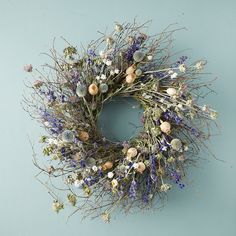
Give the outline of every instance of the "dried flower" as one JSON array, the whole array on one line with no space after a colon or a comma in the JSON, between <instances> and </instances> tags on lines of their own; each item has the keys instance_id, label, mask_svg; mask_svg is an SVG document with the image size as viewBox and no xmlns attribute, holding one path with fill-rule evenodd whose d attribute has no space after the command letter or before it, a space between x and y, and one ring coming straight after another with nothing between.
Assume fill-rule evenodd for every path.
<instances>
[{"instance_id":1,"label":"dried flower","mask_svg":"<svg viewBox=\"0 0 236 236\"><path fill-rule=\"evenodd\" d=\"M172 149L177 150L175 151L179 151L180 150L182 146L182 142L178 139L174 138L176 139L172 139L171 144Z\"/></svg>"},{"instance_id":2,"label":"dried flower","mask_svg":"<svg viewBox=\"0 0 236 236\"><path fill-rule=\"evenodd\" d=\"M127 151L127 159L130 160L132 160L130 159L136 156L138 152L137 153L137 149L132 147L133 148L129 148Z\"/></svg>"},{"instance_id":3,"label":"dried flower","mask_svg":"<svg viewBox=\"0 0 236 236\"><path fill-rule=\"evenodd\" d=\"M135 70L135 66L133 65L131 66L126 69L126 73L127 75L132 74L134 74Z\"/></svg>"},{"instance_id":4,"label":"dried flower","mask_svg":"<svg viewBox=\"0 0 236 236\"><path fill-rule=\"evenodd\" d=\"M59 200L54 200L56 201L53 201L52 207L53 211L56 211L54 212L59 213L59 211L63 209L64 208L64 204L58 201Z\"/></svg>"},{"instance_id":5,"label":"dried flower","mask_svg":"<svg viewBox=\"0 0 236 236\"><path fill-rule=\"evenodd\" d=\"M80 131L78 137L79 135L79 139L84 142L86 142L89 138L89 134L85 131Z\"/></svg>"},{"instance_id":6,"label":"dried flower","mask_svg":"<svg viewBox=\"0 0 236 236\"><path fill-rule=\"evenodd\" d=\"M121 32L123 29L122 25L121 25L117 23L115 26L115 30L118 32Z\"/></svg>"},{"instance_id":7,"label":"dried flower","mask_svg":"<svg viewBox=\"0 0 236 236\"><path fill-rule=\"evenodd\" d=\"M109 223L110 221L110 214L107 212L103 212L105 213L102 213L101 217L102 219L105 223Z\"/></svg>"},{"instance_id":8,"label":"dried flower","mask_svg":"<svg viewBox=\"0 0 236 236\"><path fill-rule=\"evenodd\" d=\"M30 64L26 64L28 65L24 65L24 69L23 67L24 71L28 72L32 72L33 68L34 67Z\"/></svg>"},{"instance_id":9,"label":"dried flower","mask_svg":"<svg viewBox=\"0 0 236 236\"><path fill-rule=\"evenodd\" d=\"M84 182L83 180L75 180L74 182L74 186L77 188L83 188Z\"/></svg>"},{"instance_id":10,"label":"dried flower","mask_svg":"<svg viewBox=\"0 0 236 236\"><path fill-rule=\"evenodd\" d=\"M106 163L102 166L103 170L111 169L113 167L113 163L110 161L106 161L108 162L104 162Z\"/></svg>"},{"instance_id":11,"label":"dried flower","mask_svg":"<svg viewBox=\"0 0 236 236\"><path fill-rule=\"evenodd\" d=\"M141 76L142 74L142 70L141 69L137 69L135 72L135 73L137 76Z\"/></svg>"},{"instance_id":12,"label":"dried flower","mask_svg":"<svg viewBox=\"0 0 236 236\"><path fill-rule=\"evenodd\" d=\"M107 37L106 40L107 44L111 46L114 42L113 38L111 37Z\"/></svg>"},{"instance_id":13,"label":"dried flower","mask_svg":"<svg viewBox=\"0 0 236 236\"><path fill-rule=\"evenodd\" d=\"M143 173L143 172L146 168L145 164L143 162L139 162L137 167L136 170L137 172L142 173Z\"/></svg>"},{"instance_id":14,"label":"dried flower","mask_svg":"<svg viewBox=\"0 0 236 236\"><path fill-rule=\"evenodd\" d=\"M116 188L118 186L118 182L117 179L113 179L111 182L112 186L112 188Z\"/></svg>"},{"instance_id":15,"label":"dried flower","mask_svg":"<svg viewBox=\"0 0 236 236\"><path fill-rule=\"evenodd\" d=\"M169 189L170 191L171 185L169 184L162 184L160 188L160 191L165 192L167 192Z\"/></svg>"},{"instance_id":16,"label":"dried flower","mask_svg":"<svg viewBox=\"0 0 236 236\"><path fill-rule=\"evenodd\" d=\"M73 194L69 194L68 193L67 198L69 202L72 206L75 206L77 201L76 196Z\"/></svg>"},{"instance_id":17,"label":"dried flower","mask_svg":"<svg viewBox=\"0 0 236 236\"><path fill-rule=\"evenodd\" d=\"M169 134L171 130L171 126L170 123L165 121L166 122L161 123L160 128L163 133Z\"/></svg>"},{"instance_id":18,"label":"dried flower","mask_svg":"<svg viewBox=\"0 0 236 236\"><path fill-rule=\"evenodd\" d=\"M108 172L107 176L109 177L107 178L111 178L109 179L113 178L114 174L113 172Z\"/></svg>"},{"instance_id":19,"label":"dried flower","mask_svg":"<svg viewBox=\"0 0 236 236\"><path fill-rule=\"evenodd\" d=\"M133 57L134 61L139 62L141 62L144 58L144 53L140 51L135 51L133 55Z\"/></svg>"},{"instance_id":20,"label":"dried flower","mask_svg":"<svg viewBox=\"0 0 236 236\"><path fill-rule=\"evenodd\" d=\"M76 95L77 93L78 97L82 97L86 96L87 92L87 88L84 84L78 83L77 86L76 91Z\"/></svg>"},{"instance_id":21,"label":"dried flower","mask_svg":"<svg viewBox=\"0 0 236 236\"><path fill-rule=\"evenodd\" d=\"M179 71L183 73L187 72L186 71L186 67L185 64L180 64L179 67Z\"/></svg>"},{"instance_id":22,"label":"dried flower","mask_svg":"<svg viewBox=\"0 0 236 236\"><path fill-rule=\"evenodd\" d=\"M177 94L177 92L175 88L168 88L166 91L169 96L173 96Z\"/></svg>"},{"instance_id":23,"label":"dried flower","mask_svg":"<svg viewBox=\"0 0 236 236\"><path fill-rule=\"evenodd\" d=\"M65 142L73 142L75 138L74 132L70 130L65 130L64 132L63 130L62 136L62 140Z\"/></svg>"},{"instance_id":24,"label":"dried flower","mask_svg":"<svg viewBox=\"0 0 236 236\"><path fill-rule=\"evenodd\" d=\"M99 89L101 92L102 93L106 93L108 90L108 85L105 83L101 83L99 87Z\"/></svg>"},{"instance_id":25,"label":"dried flower","mask_svg":"<svg viewBox=\"0 0 236 236\"><path fill-rule=\"evenodd\" d=\"M136 78L136 75L134 74L128 74L126 77L126 82L129 84L134 82Z\"/></svg>"},{"instance_id":26,"label":"dried flower","mask_svg":"<svg viewBox=\"0 0 236 236\"><path fill-rule=\"evenodd\" d=\"M196 70L200 71L203 70L205 65L206 65L207 61L201 60L202 61L198 61L195 65Z\"/></svg>"},{"instance_id":27,"label":"dried flower","mask_svg":"<svg viewBox=\"0 0 236 236\"><path fill-rule=\"evenodd\" d=\"M89 93L94 96L95 95L97 94L99 90L96 84L95 85L94 83L90 85L88 89Z\"/></svg>"}]
</instances>

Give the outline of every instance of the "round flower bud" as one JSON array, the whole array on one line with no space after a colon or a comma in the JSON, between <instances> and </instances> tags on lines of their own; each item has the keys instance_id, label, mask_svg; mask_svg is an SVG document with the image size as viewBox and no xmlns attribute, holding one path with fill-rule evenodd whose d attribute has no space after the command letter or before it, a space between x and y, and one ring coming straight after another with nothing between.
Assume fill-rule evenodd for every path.
<instances>
[{"instance_id":1,"label":"round flower bud","mask_svg":"<svg viewBox=\"0 0 236 236\"><path fill-rule=\"evenodd\" d=\"M106 163L102 165L104 166L102 166L103 170L111 169L113 167L113 163L110 161L106 161L108 162L104 162Z\"/></svg>"},{"instance_id":2,"label":"round flower bud","mask_svg":"<svg viewBox=\"0 0 236 236\"><path fill-rule=\"evenodd\" d=\"M130 74L126 76L126 81L128 84L133 83L136 78L136 75L134 74Z\"/></svg>"},{"instance_id":3,"label":"round flower bud","mask_svg":"<svg viewBox=\"0 0 236 236\"><path fill-rule=\"evenodd\" d=\"M86 96L87 92L87 87L83 84L78 83L77 86L76 91L76 95L77 93L78 97L82 97Z\"/></svg>"},{"instance_id":4,"label":"round flower bud","mask_svg":"<svg viewBox=\"0 0 236 236\"><path fill-rule=\"evenodd\" d=\"M97 161L93 158L89 158L85 160L86 165L89 167L95 166L96 162Z\"/></svg>"},{"instance_id":5,"label":"round flower bud","mask_svg":"<svg viewBox=\"0 0 236 236\"><path fill-rule=\"evenodd\" d=\"M170 123L165 121L166 122L163 122L160 126L160 128L162 132L167 134L170 133L171 127Z\"/></svg>"},{"instance_id":6,"label":"round flower bud","mask_svg":"<svg viewBox=\"0 0 236 236\"><path fill-rule=\"evenodd\" d=\"M86 141L89 139L89 134L85 131L80 131L79 135L78 135L80 140L85 142Z\"/></svg>"},{"instance_id":7,"label":"round flower bud","mask_svg":"<svg viewBox=\"0 0 236 236\"><path fill-rule=\"evenodd\" d=\"M135 51L135 54L134 52L133 57L134 61L139 62L141 62L144 58L144 53L140 51Z\"/></svg>"},{"instance_id":8,"label":"round flower bud","mask_svg":"<svg viewBox=\"0 0 236 236\"><path fill-rule=\"evenodd\" d=\"M69 130L66 130L62 132L62 140L65 142L73 142L75 137L75 136L73 132Z\"/></svg>"},{"instance_id":9,"label":"round flower bud","mask_svg":"<svg viewBox=\"0 0 236 236\"><path fill-rule=\"evenodd\" d=\"M126 73L127 75L132 74L135 72L135 66L133 65L131 66L130 66L126 69Z\"/></svg>"},{"instance_id":10,"label":"round flower bud","mask_svg":"<svg viewBox=\"0 0 236 236\"><path fill-rule=\"evenodd\" d=\"M179 151L181 149L182 145L181 140L179 139L175 139L177 138L174 139L171 141L171 145L172 149L177 150L175 151Z\"/></svg>"},{"instance_id":11,"label":"round flower bud","mask_svg":"<svg viewBox=\"0 0 236 236\"><path fill-rule=\"evenodd\" d=\"M166 91L169 96L173 96L177 94L177 92L175 88L168 88Z\"/></svg>"},{"instance_id":12,"label":"round flower bud","mask_svg":"<svg viewBox=\"0 0 236 236\"><path fill-rule=\"evenodd\" d=\"M138 165L138 167L136 169L137 172L142 173L143 173L143 172L146 168L145 164L143 162L139 162Z\"/></svg>"},{"instance_id":13,"label":"round flower bud","mask_svg":"<svg viewBox=\"0 0 236 236\"><path fill-rule=\"evenodd\" d=\"M137 69L135 72L135 73L137 76L141 76L142 74L142 70L141 69Z\"/></svg>"},{"instance_id":14,"label":"round flower bud","mask_svg":"<svg viewBox=\"0 0 236 236\"><path fill-rule=\"evenodd\" d=\"M101 83L99 87L99 88L101 92L102 93L106 93L108 90L108 85L105 83Z\"/></svg>"},{"instance_id":15,"label":"round flower bud","mask_svg":"<svg viewBox=\"0 0 236 236\"><path fill-rule=\"evenodd\" d=\"M89 93L94 96L95 95L98 93L98 89L97 85L93 83L93 84L90 85L88 89Z\"/></svg>"},{"instance_id":16,"label":"round flower bud","mask_svg":"<svg viewBox=\"0 0 236 236\"><path fill-rule=\"evenodd\" d=\"M129 148L127 151L127 159L130 160L131 160L131 158L135 157L137 154L138 153L136 148Z\"/></svg>"}]
</instances>

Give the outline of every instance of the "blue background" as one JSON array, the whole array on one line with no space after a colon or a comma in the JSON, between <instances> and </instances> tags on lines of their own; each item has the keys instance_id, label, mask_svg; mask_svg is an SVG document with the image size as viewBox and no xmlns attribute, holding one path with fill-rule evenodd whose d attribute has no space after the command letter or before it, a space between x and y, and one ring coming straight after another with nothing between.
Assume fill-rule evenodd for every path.
<instances>
[{"instance_id":1,"label":"blue background","mask_svg":"<svg viewBox=\"0 0 236 236\"><path fill-rule=\"evenodd\" d=\"M125 0L113 1L103 0L97 1L61 0L28 0L0 0L0 150L0 236L18 236L87 235L133 235L190 236L209 235L219 236L223 235L236 236L236 196L235 125L236 107L235 103L236 71L235 61L236 49L236 2L232 0L211 1L195 0L161 0L129 1ZM23 64L30 63L39 67L47 59L39 53L49 51L52 45L53 37L57 38L56 44L59 49L64 44L59 36L63 36L74 44L86 43L98 36L96 30L105 30L107 25L111 30L114 21L132 21L136 15L139 22L153 19L149 32L156 33L171 23L178 22L180 26L184 26L189 30L176 33L175 38L175 50L192 48L186 54L191 55L190 59L205 58L209 61L206 71L213 72L212 78L218 77L214 87L218 94L207 98L207 103L213 104L220 114L219 121L221 125L221 135L212 138L211 148L218 158L224 159L226 163L219 162L210 157L208 161L199 163L198 167L190 170L190 183L184 190L174 189L170 192L168 203L162 212L149 212L126 216L120 214L109 224L104 224L100 219L80 221L80 215L76 215L66 225L67 210L57 215L51 211L51 199L43 187L33 178L37 172L31 161L31 150L28 140L28 134L35 143L42 131L36 122L31 121L20 105L24 88L23 81L27 80L26 75L22 70Z\"/></svg>"}]
</instances>

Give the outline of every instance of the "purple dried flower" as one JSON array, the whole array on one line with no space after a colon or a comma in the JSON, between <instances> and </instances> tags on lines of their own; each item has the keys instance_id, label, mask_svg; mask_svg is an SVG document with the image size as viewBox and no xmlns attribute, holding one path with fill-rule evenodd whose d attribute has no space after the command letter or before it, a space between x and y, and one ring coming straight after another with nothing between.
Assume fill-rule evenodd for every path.
<instances>
[{"instance_id":1,"label":"purple dried flower","mask_svg":"<svg viewBox=\"0 0 236 236\"><path fill-rule=\"evenodd\" d=\"M150 176L152 180L152 182L155 182L153 183L157 182L157 173L156 169L157 171L157 166L156 166L157 164L157 160L155 155L151 155L150 160Z\"/></svg>"},{"instance_id":2,"label":"purple dried flower","mask_svg":"<svg viewBox=\"0 0 236 236\"><path fill-rule=\"evenodd\" d=\"M135 180L132 180L129 190L129 197L133 199L136 198L137 184Z\"/></svg>"},{"instance_id":3,"label":"purple dried flower","mask_svg":"<svg viewBox=\"0 0 236 236\"><path fill-rule=\"evenodd\" d=\"M49 130L50 130L52 134L58 134L62 132L62 127L63 129L62 122L62 121L54 116L54 115L49 112L44 108L40 107L39 110L39 114L43 120L43 121L48 123Z\"/></svg>"}]
</instances>

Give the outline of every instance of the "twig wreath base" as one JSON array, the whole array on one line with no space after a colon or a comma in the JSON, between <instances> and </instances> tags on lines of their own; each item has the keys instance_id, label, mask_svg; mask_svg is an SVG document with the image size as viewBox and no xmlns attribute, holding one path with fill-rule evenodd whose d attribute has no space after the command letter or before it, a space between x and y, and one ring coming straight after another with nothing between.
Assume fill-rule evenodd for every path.
<instances>
[{"instance_id":1,"label":"twig wreath base","mask_svg":"<svg viewBox=\"0 0 236 236\"><path fill-rule=\"evenodd\" d=\"M199 151L207 148L206 141L211 135L211 124L215 124L216 112L207 105L198 105L201 101L211 90L211 82L201 81L205 74L202 71L207 61L201 59L191 64L186 56L181 56L177 61L173 61L175 54L171 54L172 38L174 32L180 29L173 29L171 25L157 35L149 36L144 33L147 27L147 22L141 25L134 23L115 24L114 32L104 34L79 52L77 48L69 44L60 55L53 47L48 55L53 63L44 65L42 71L35 69L30 65L26 65L24 69L38 79L26 86L32 90L30 97L24 96L24 108L32 118L40 122L48 134L41 136L40 141L43 145L43 153L47 158L41 165L34 152L34 164L41 170L37 177L44 175L48 179L44 182L40 180L46 187L53 198L53 210L59 212L67 203L75 207L72 215L80 210L84 216L102 217L105 222L109 222L112 210L118 208L128 212L133 209L149 209L155 207L162 201L173 184L177 184L181 189L185 187L183 180L188 166L197 160ZM112 142L103 137L97 127L97 121L104 103L115 96L125 96L134 98L140 103L144 111L142 117L143 128L138 136L124 142Z\"/></svg>"}]
</instances>

